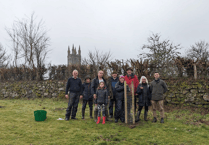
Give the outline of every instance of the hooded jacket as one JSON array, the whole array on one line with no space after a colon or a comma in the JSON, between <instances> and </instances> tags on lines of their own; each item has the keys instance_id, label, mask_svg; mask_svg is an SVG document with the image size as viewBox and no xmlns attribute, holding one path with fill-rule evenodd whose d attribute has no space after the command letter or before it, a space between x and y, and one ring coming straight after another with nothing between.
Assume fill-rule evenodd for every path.
<instances>
[{"instance_id":1,"label":"hooded jacket","mask_svg":"<svg viewBox=\"0 0 209 145\"><path fill-rule=\"evenodd\" d=\"M106 88L101 88L103 89L97 89L96 93L97 97L95 101L96 104L106 104L104 105L108 104L108 93Z\"/></svg>"}]
</instances>

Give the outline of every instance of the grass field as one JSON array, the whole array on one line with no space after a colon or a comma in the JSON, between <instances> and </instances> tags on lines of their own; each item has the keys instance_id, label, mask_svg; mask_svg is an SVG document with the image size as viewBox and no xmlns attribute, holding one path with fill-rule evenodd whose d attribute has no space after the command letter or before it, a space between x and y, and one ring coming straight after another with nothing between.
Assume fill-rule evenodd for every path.
<instances>
[{"instance_id":1,"label":"grass field","mask_svg":"<svg viewBox=\"0 0 209 145\"><path fill-rule=\"evenodd\" d=\"M43 144L60 144L58 145L67 144L125 144L129 145L134 144L178 144L209 144L209 125L208 127L209 116L206 109L182 108L174 108L173 106L167 107L165 114L165 124L159 124L159 118L157 123L151 123L152 117L151 111L149 111L148 122L142 120L134 126L125 124L120 122L116 124L114 121L108 121L105 125L101 124L96 124L93 120L89 118L89 110L87 106L85 120L81 120L81 105L80 103L77 115L78 120L62 121L56 119L61 118L65 118L65 109L67 106L67 100L44 99L26 100L18 99L20 100L0 100L0 144L7 144L22 145L26 144L30 145ZM42 122L36 122L34 119L34 110L46 109L47 113L47 119Z\"/></svg>"}]
</instances>

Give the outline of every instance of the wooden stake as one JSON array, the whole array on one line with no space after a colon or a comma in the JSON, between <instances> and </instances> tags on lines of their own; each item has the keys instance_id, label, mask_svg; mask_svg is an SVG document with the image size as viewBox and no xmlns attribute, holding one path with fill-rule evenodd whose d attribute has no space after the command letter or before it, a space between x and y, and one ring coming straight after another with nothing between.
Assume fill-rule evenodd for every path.
<instances>
[{"instance_id":1,"label":"wooden stake","mask_svg":"<svg viewBox=\"0 0 209 145\"><path fill-rule=\"evenodd\" d=\"M125 123L129 123L127 121L127 116L128 118L127 113L127 85L125 80L124 83L124 98L125 102L124 100L125 106L124 104L125 108Z\"/></svg>"},{"instance_id":2,"label":"wooden stake","mask_svg":"<svg viewBox=\"0 0 209 145\"><path fill-rule=\"evenodd\" d=\"M134 106L135 104L134 91L134 87L133 80L131 84L132 86L132 105L133 119L133 124L135 124L135 110Z\"/></svg>"}]
</instances>

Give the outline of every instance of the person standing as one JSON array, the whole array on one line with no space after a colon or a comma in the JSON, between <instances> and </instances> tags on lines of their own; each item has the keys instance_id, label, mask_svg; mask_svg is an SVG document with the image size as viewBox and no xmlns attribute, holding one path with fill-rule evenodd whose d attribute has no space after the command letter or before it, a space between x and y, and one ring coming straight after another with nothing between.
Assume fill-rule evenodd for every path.
<instances>
[{"instance_id":1,"label":"person standing","mask_svg":"<svg viewBox=\"0 0 209 145\"><path fill-rule=\"evenodd\" d=\"M160 115L161 119L160 123L164 123L164 101L163 94L168 90L167 87L166 83L162 80L161 81L160 76L158 72L155 72L154 74L155 80L152 81L150 87L151 94L152 96L152 100L151 100L153 111L153 115L154 117L152 122L157 122L157 117L156 112L157 104L158 104L160 108L159 112L160 110Z\"/></svg>"},{"instance_id":2,"label":"person standing","mask_svg":"<svg viewBox=\"0 0 209 145\"><path fill-rule=\"evenodd\" d=\"M76 70L74 70L72 74L73 76L68 79L66 86L66 90L65 97L68 99L69 98L68 106L66 110L65 119L67 121L68 121L70 116L71 116L71 119L77 119L76 117L77 109L79 101L79 96L82 97L82 83L80 78L78 78L78 71ZM69 97L68 95L68 91L70 91ZM71 115L71 111L72 109L72 113Z\"/></svg>"},{"instance_id":3,"label":"person standing","mask_svg":"<svg viewBox=\"0 0 209 145\"><path fill-rule=\"evenodd\" d=\"M92 120L93 116L92 118L93 103L93 96L91 94L91 80L90 76L87 75L85 78L85 81L82 86L83 98L82 114L82 119L86 118L85 117L85 110L87 103L88 103L90 111L90 117Z\"/></svg>"},{"instance_id":4,"label":"person standing","mask_svg":"<svg viewBox=\"0 0 209 145\"><path fill-rule=\"evenodd\" d=\"M108 94L109 94L109 92L108 89L106 80L103 78L104 73L105 72L101 70L99 71L98 72L98 76L93 79L91 83L91 93L93 96L95 100L97 96L96 95L96 91L100 83L103 82L105 83L105 86L107 90ZM97 105L95 103L94 112L94 118L95 122L97 121L98 109ZM107 107L105 107L106 115L106 121L108 121L108 114ZM108 95L108 99L109 97L109 95Z\"/></svg>"},{"instance_id":5,"label":"person standing","mask_svg":"<svg viewBox=\"0 0 209 145\"><path fill-rule=\"evenodd\" d=\"M108 104L108 92L105 86L104 82L100 82L99 85L99 86L96 92L96 97L95 104L97 104L98 110L98 115L97 124L99 124L101 119L101 113L102 111L103 120L102 124L105 124L106 117L106 113L105 109L107 104Z\"/></svg>"},{"instance_id":6,"label":"person standing","mask_svg":"<svg viewBox=\"0 0 209 145\"><path fill-rule=\"evenodd\" d=\"M147 121L148 121L147 119L148 111L148 107L151 106L151 95L149 87L147 78L144 76L142 76L140 80L140 84L138 85L136 93L138 94L139 99L138 106L139 106L136 119L136 122L140 121L140 117L141 111L144 105L145 108L144 115L144 120Z\"/></svg>"},{"instance_id":7,"label":"person standing","mask_svg":"<svg viewBox=\"0 0 209 145\"><path fill-rule=\"evenodd\" d=\"M115 116L115 123L117 123L120 118L121 122L124 122L125 121L124 106L124 76L121 75L119 78L119 80L116 84L115 86L116 94L116 105L115 109L116 107ZM128 93L130 91L128 86L127 85L127 89Z\"/></svg>"},{"instance_id":8,"label":"person standing","mask_svg":"<svg viewBox=\"0 0 209 145\"><path fill-rule=\"evenodd\" d=\"M115 99L116 93L115 87L116 83L120 80L119 79L117 75L117 73L118 72L114 71L113 70L112 75L108 80L108 85L110 97L109 110L109 117L112 118L113 116L113 110L114 108L113 107L115 103L115 109L116 107L116 97Z\"/></svg>"},{"instance_id":9,"label":"person standing","mask_svg":"<svg viewBox=\"0 0 209 145\"><path fill-rule=\"evenodd\" d=\"M127 67L127 75L125 76L125 80L130 89L131 89L131 83L133 80L134 88L134 94L135 98L134 96L135 100L133 101L135 101L134 108L135 111L136 109L136 94L137 96L136 91L139 83L138 78L133 72L133 70L130 66L128 69Z\"/></svg>"}]
</instances>

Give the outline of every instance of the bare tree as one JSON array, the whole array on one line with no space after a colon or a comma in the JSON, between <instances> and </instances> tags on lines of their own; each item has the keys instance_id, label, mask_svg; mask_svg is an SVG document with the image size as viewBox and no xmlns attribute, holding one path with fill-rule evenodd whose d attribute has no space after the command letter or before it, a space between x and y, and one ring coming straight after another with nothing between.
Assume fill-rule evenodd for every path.
<instances>
[{"instance_id":1,"label":"bare tree","mask_svg":"<svg viewBox=\"0 0 209 145\"><path fill-rule=\"evenodd\" d=\"M4 68L8 66L9 62L10 56L7 56L6 51L3 47L1 43L0 44L0 68L3 67L4 67Z\"/></svg>"},{"instance_id":2,"label":"bare tree","mask_svg":"<svg viewBox=\"0 0 209 145\"><path fill-rule=\"evenodd\" d=\"M142 50L145 49L149 52L140 54L139 55L140 58L142 56L143 59L145 59L149 60L152 67L155 67L155 70L160 71L162 74L165 72L170 72L172 76L175 71L173 69L172 64L174 64L174 59L179 56L180 52L177 51L180 49L180 44L176 45L175 45L169 41L171 40L166 40L160 41L160 37L162 37L158 34L152 34L152 35L148 37L148 44L144 44L142 47ZM164 75L168 75L168 73L165 73Z\"/></svg>"},{"instance_id":3,"label":"bare tree","mask_svg":"<svg viewBox=\"0 0 209 145\"><path fill-rule=\"evenodd\" d=\"M37 76L36 76L38 80L43 79L44 72L45 68L45 63L47 55L50 50L48 48L50 40L50 39L47 35L47 31L44 25L43 19L36 23L36 19L33 12L30 17L25 19L14 21L13 25L11 29L7 28L6 29L7 32L11 39L13 43L13 50L15 55L14 59L14 63L17 67L17 61L23 60L25 65L31 68L37 68Z\"/></svg>"},{"instance_id":4,"label":"bare tree","mask_svg":"<svg viewBox=\"0 0 209 145\"><path fill-rule=\"evenodd\" d=\"M191 45L191 47L187 50L187 54L188 58L194 59L196 62L196 60L200 60L206 62L209 60L209 43L204 42L206 41L201 41L199 42L198 42L193 45Z\"/></svg>"},{"instance_id":5,"label":"bare tree","mask_svg":"<svg viewBox=\"0 0 209 145\"><path fill-rule=\"evenodd\" d=\"M98 51L100 50L95 49L95 52L89 51L88 56L88 58L84 58L82 61L82 64L87 65L91 65L91 66L94 70L95 71L94 74L98 74L96 72L99 70L103 70L107 69L108 66L107 61L108 63L111 59L111 55L112 55L110 51L109 52L105 52L105 53Z\"/></svg>"},{"instance_id":6,"label":"bare tree","mask_svg":"<svg viewBox=\"0 0 209 145\"><path fill-rule=\"evenodd\" d=\"M197 66L197 70L199 74L200 75L204 75L202 76L208 75L209 55L209 43L208 43L204 41L199 41L201 42L197 42L193 45L191 45L191 46L187 51L187 58L194 60L194 65Z\"/></svg>"}]
</instances>

